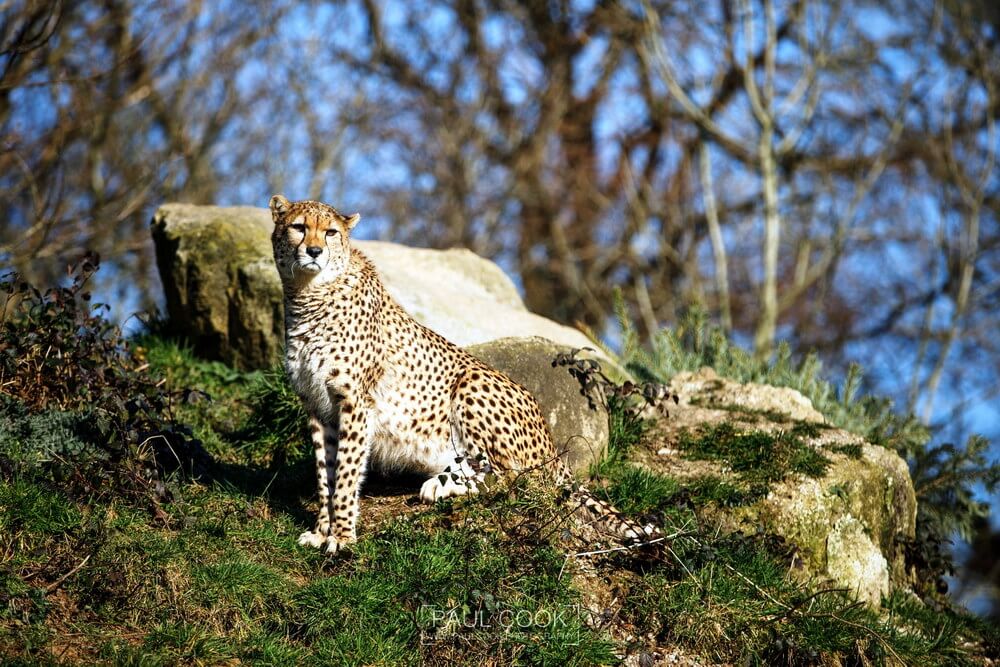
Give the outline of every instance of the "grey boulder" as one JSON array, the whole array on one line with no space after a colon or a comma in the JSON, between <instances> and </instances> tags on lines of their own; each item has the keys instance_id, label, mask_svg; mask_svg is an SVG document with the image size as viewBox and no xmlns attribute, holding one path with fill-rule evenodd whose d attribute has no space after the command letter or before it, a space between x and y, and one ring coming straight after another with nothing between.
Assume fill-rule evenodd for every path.
<instances>
[{"instance_id":1,"label":"grey boulder","mask_svg":"<svg viewBox=\"0 0 1000 667\"><path fill-rule=\"evenodd\" d=\"M592 407L581 391L580 383L572 377L565 367L553 367L552 361L558 354L570 351L569 347L538 337L525 338L506 338L468 347L469 353L502 372L527 389L535 396L550 427L556 449L573 472L580 476L586 476L589 466L602 458L607 448L609 431L607 411L601 406Z\"/></svg>"}]
</instances>

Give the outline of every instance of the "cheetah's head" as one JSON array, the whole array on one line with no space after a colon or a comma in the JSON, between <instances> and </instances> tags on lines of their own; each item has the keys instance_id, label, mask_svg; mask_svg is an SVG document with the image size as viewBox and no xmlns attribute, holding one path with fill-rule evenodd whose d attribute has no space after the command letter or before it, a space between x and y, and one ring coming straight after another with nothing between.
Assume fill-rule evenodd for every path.
<instances>
[{"instance_id":1,"label":"cheetah's head","mask_svg":"<svg viewBox=\"0 0 1000 667\"><path fill-rule=\"evenodd\" d=\"M272 197L269 204L274 223L272 238L275 262L283 281L297 283L316 280L331 281L337 278L347 267L350 257L349 234L360 219L360 213L344 216L331 206L316 201L303 201L291 202L280 194Z\"/></svg>"}]
</instances>

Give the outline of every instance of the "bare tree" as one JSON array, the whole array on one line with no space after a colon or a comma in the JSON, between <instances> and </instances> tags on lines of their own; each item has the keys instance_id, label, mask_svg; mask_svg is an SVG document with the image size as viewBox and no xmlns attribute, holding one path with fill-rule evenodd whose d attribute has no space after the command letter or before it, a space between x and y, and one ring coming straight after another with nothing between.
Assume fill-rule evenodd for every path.
<instances>
[{"instance_id":1,"label":"bare tree","mask_svg":"<svg viewBox=\"0 0 1000 667\"><path fill-rule=\"evenodd\" d=\"M29 274L60 272L60 257L87 247L98 249L145 286L150 274L142 268L149 256L146 226L152 204L167 197L210 204L220 195L220 176L215 152L225 132L233 130L245 108L260 91L240 87L238 75L246 60L263 55L264 39L284 9L268 3L227 3L210 11L201 3L173 2L147 6L121 0L99 2L14 2L5 7L0 33L3 46L0 109L3 149L0 155L0 201L7 212L6 223L0 231L0 257Z\"/></svg>"},{"instance_id":2,"label":"bare tree","mask_svg":"<svg viewBox=\"0 0 1000 667\"><path fill-rule=\"evenodd\" d=\"M766 356L780 337L799 350L817 349L835 368L860 355L873 370L873 387L903 398L932 421L958 425L956 396L993 396L1000 357L993 335L1000 298L1000 193L995 172L998 51L996 13L990 2L772 0L525 2L506 0L319 0L303 3L89 0L76 3L19 1L5 4L0 17L0 129L0 197L8 214L0 233L0 258L23 270L52 273L60 256L94 246L149 300L155 294L146 224L154 205L165 199L218 203L262 203L274 189L364 209L369 232L425 246L463 245L497 260L519 278L530 308L563 321L610 333L615 293L647 337L698 303L737 337Z\"/></svg>"}]
</instances>

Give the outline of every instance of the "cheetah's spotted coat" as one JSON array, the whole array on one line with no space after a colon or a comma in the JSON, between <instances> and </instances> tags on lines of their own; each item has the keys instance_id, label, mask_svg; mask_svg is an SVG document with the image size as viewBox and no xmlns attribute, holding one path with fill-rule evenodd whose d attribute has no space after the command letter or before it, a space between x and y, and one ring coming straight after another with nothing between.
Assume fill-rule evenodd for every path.
<instances>
[{"instance_id":1,"label":"cheetah's spotted coat","mask_svg":"<svg viewBox=\"0 0 1000 667\"><path fill-rule=\"evenodd\" d=\"M291 202L277 194L269 202L275 225L272 236L275 260L283 282L286 332L286 371L308 410L317 466L320 506L316 529L302 534L298 542L335 551L356 539L359 485L370 463L388 470L410 470L429 475L419 493L424 502L475 491L489 468L501 471L540 467L547 469L558 484L570 483L570 473L556 454L549 431L534 398L524 388L412 319L386 292L372 264L347 239L360 215L344 216L328 205L311 201ZM572 496L623 539L639 540L651 532L628 520L584 490L576 490Z\"/></svg>"}]
</instances>

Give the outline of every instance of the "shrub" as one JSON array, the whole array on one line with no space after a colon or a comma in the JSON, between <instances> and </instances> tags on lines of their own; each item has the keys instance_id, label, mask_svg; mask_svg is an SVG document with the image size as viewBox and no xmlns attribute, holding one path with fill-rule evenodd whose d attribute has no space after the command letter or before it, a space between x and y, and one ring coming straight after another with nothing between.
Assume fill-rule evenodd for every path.
<instances>
[{"instance_id":1,"label":"shrub","mask_svg":"<svg viewBox=\"0 0 1000 667\"><path fill-rule=\"evenodd\" d=\"M162 472L181 468L191 474L203 474L211 463L198 442L190 437L190 430L172 419L171 404L192 397L194 392L171 393L164 391L157 380L146 372L147 366L135 357L117 326L103 317L109 306L92 301L85 285L98 269L98 256L89 253L68 270L69 284L41 291L12 272L0 277L0 294L6 294L0 325L0 453L8 472L18 468L32 472L62 470L90 491L110 480L136 488Z\"/></svg>"}]
</instances>

